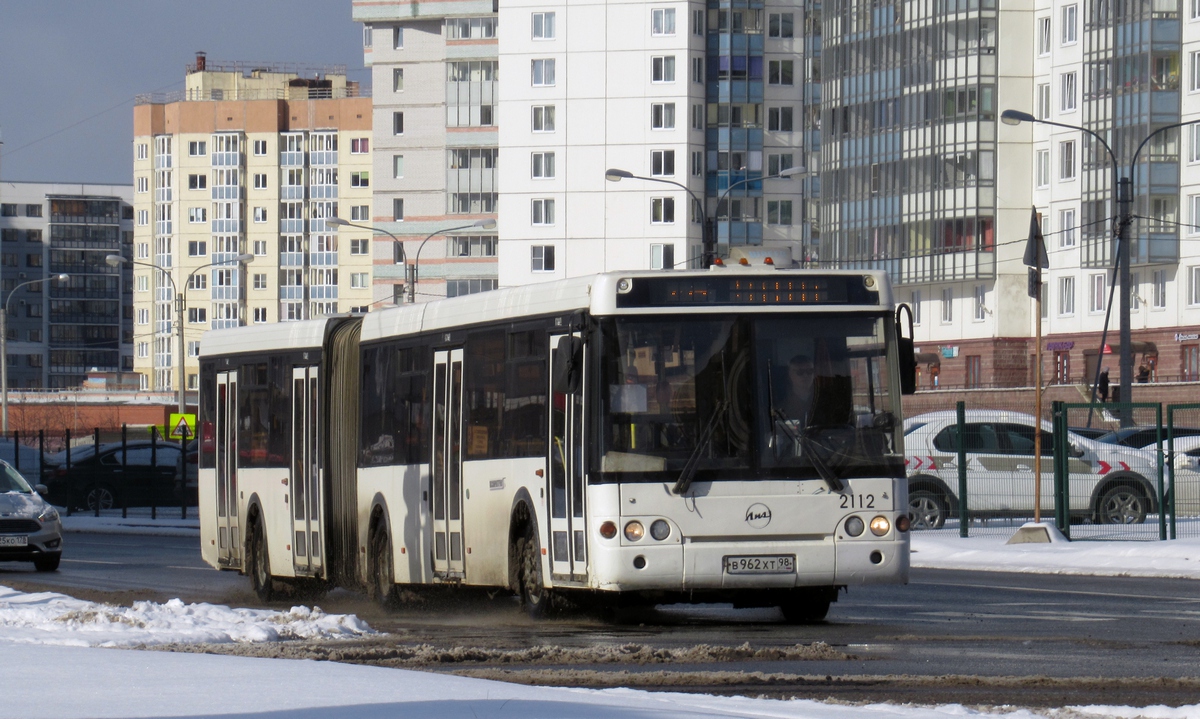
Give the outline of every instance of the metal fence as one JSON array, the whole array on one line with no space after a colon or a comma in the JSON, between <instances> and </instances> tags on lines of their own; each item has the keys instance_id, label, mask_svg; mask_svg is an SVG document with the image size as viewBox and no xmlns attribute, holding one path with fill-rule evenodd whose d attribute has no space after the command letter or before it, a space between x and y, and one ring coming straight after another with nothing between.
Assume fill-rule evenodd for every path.
<instances>
[{"instance_id":1,"label":"metal fence","mask_svg":"<svg viewBox=\"0 0 1200 719\"><path fill-rule=\"evenodd\" d=\"M1070 539L1160 540L1200 535L1200 404L1112 403L1053 403L1039 423L1031 414L957 402L956 410L922 414L907 419L905 443L909 480L910 511L915 529L954 532L963 537L975 534L1011 535L1023 524L1036 518L1052 522ZM1040 424L1041 466L1035 471L1035 446L1040 437L1036 426ZM1103 443L1084 435L1110 432Z\"/></svg>"},{"instance_id":2,"label":"metal fence","mask_svg":"<svg viewBox=\"0 0 1200 719\"><path fill-rule=\"evenodd\" d=\"M116 429L96 429L84 435L74 434L69 430L41 430L37 432L14 432L0 438L0 458L12 465L33 485L42 485L46 500L64 509L67 515L84 512L97 516L119 513L126 517L130 508L148 507L152 517L157 517L159 509L177 511L187 519L189 507L196 507L197 474L196 454L193 447L165 438L160 427L130 430L126 425Z\"/></svg>"}]
</instances>

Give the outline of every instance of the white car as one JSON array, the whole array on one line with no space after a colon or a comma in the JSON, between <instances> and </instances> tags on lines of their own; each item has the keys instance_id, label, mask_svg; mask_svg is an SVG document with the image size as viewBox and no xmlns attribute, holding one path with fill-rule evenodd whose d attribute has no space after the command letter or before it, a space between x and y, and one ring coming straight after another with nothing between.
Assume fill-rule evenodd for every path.
<instances>
[{"instance_id":1,"label":"white car","mask_svg":"<svg viewBox=\"0 0 1200 719\"><path fill-rule=\"evenodd\" d=\"M970 410L965 413L967 507L973 517L1033 517L1035 480L1033 467L1036 418L1027 414L994 410ZM1100 523L1140 523L1157 510L1157 462L1153 454L1137 449L1101 443L1070 433L1069 502L1071 516ZM941 411L914 416L905 421L905 449L909 488L910 514L914 528L940 528L948 516L955 516L960 502L957 463L957 412ZM1042 422L1041 508L1044 516L1054 516L1053 442L1050 422Z\"/></svg>"}]
</instances>

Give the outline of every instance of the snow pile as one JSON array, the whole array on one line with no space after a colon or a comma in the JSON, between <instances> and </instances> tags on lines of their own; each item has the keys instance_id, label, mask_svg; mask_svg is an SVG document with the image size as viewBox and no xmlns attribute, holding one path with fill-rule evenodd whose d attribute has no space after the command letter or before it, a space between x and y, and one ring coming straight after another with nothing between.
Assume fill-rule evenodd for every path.
<instances>
[{"instance_id":1,"label":"snow pile","mask_svg":"<svg viewBox=\"0 0 1200 719\"><path fill-rule=\"evenodd\" d=\"M145 601L136 602L130 607L94 603L55 593L22 593L0 585L0 642L78 646L123 647L186 643L266 642L286 640L347 637L375 633L368 625L353 615L328 615L318 607L297 606L286 612L268 610L238 609L212 604L185 604L177 598L162 604Z\"/></svg>"}]
</instances>

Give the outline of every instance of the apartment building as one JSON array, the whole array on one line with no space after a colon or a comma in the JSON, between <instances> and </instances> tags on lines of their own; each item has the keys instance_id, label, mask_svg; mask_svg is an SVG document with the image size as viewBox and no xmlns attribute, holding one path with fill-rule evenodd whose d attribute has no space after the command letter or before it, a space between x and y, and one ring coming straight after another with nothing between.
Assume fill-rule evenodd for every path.
<instances>
[{"instance_id":1,"label":"apartment building","mask_svg":"<svg viewBox=\"0 0 1200 719\"><path fill-rule=\"evenodd\" d=\"M187 69L185 89L178 93L138 96L134 110L134 183L133 302L136 339L134 365L144 387L171 391L182 376L189 390L196 387L198 345L205 329L304 319L337 312L366 311L377 300L372 291L373 262L391 264L392 246L374 241L369 231L335 231L325 220L334 217L357 220L370 217L372 204L372 100L346 78L344 67L308 68L283 65L213 64L201 53Z\"/></svg>"},{"instance_id":2,"label":"apartment building","mask_svg":"<svg viewBox=\"0 0 1200 719\"><path fill-rule=\"evenodd\" d=\"M129 255L133 238L133 186L0 181L0 301L7 315L7 371L9 388L38 389L80 388L91 371L119 376L133 369L129 270L106 264L107 255ZM67 280L57 279L60 274L68 274Z\"/></svg>"}]
</instances>

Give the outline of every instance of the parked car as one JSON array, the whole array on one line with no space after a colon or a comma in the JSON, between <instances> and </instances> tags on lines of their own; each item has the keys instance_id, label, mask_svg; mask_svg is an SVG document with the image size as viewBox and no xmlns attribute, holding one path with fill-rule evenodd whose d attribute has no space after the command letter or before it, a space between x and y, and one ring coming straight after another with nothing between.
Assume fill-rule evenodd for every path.
<instances>
[{"instance_id":1,"label":"parked car","mask_svg":"<svg viewBox=\"0 0 1200 719\"><path fill-rule=\"evenodd\" d=\"M7 462L0 460L0 561L32 561L39 572L54 572L59 566L63 547L62 528L57 510L39 495L45 488L39 484L36 491L15 468Z\"/></svg>"},{"instance_id":2,"label":"parked car","mask_svg":"<svg viewBox=\"0 0 1200 719\"><path fill-rule=\"evenodd\" d=\"M1097 441L1129 447L1140 448L1156 444L1158 428L1154 425L1140 425L1142 426L1126 427L1108 432L1096 439ZM1200 436L1200 428L1188 427L1173 427L1173 434L1174 438ZM1164 426L1162 430L1162 437L1165 445L1168 428Z\"/></svg>"},{"instance_id":3,"label":"parked car","mask_svg":"<svg viewBox=\"0 0 1200 719\"><path fill-rule=\"evenodd\" d=\"M178 477L178 466L181 450L178 442L138 440L127 442L124 446L119 442L100 445L98 451L95 445L84 445L70 449L70 465L68 469L66 450L47 457L43 477L50 501L57 505L88 510L135 506L179 506L182 501L195 504L196 476L196 463L186 464L187 480L182 487Z\"/></svg>"},{"instance_id":4,"label":"parked car","mask_svg":"<svg viewBox=\"0 0 1200 719\"><path fill-rule=\"evenodd\" d=\"M1035 478L1033 462L1036 420L1033 416L1021 413L991 410L970 410L965 414L967 505L973 516L996 517L1031 517L1033 513ZM1103 523L1142 523L1148 514L1157 511L1157 493L1151 480L1157 476L1156 457L1140 450L1102 443L1073 434L1069 434L1070 512L1073 517ZM944 411L919 415L906 421L905 451L909 483L910 515L915 528L941 528L947 516L958 509L957 436L958 431L956 411ZM1050 423L1042 422L1041 506L1049 515L1054 509L1053 442Z\"/></svg>"}]
</instances>

